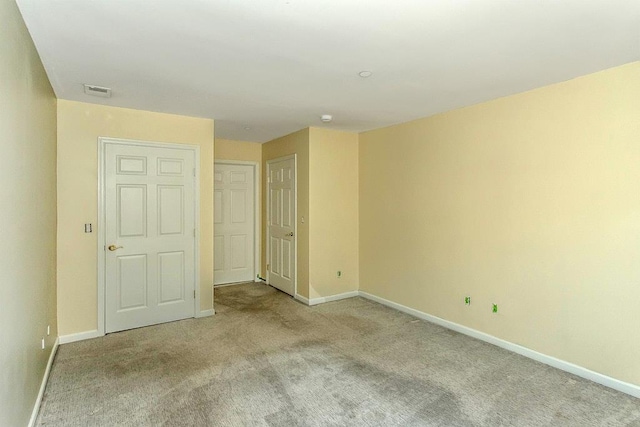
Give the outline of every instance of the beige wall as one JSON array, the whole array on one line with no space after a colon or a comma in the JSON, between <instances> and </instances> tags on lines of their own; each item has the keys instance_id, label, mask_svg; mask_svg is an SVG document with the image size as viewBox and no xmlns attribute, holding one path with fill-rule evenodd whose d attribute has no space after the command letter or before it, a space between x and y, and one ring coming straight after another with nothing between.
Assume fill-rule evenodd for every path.
<instances>
[{"instance_id":1,"label":"beige wall","mask_svg":"<svg viewBox=\"0 0 640 427\"><path fill-rule=\"evenodd\" d=\"M640 342L637 331L640 320L640 196L640 63L636 62L581 78L424 119L360 135L360 256L361 290L470 327L624 381L640 385ZM499 303L499 314L490 313L490 304ZM471 307L463 305L463 296L472 295Z\"/></svg>"},{"instance_id":2,"label":"beige wall","mask_svg":"<svg viewBox=\"0 0 640 427\"><path fill-rule=\"evenodd\" d=\"M201 310L211 309L213 302L213 196L214 126L212 120L59 100L58 105L58 316L61 335L97 330L97 230L91 234L84 234L83 223L97 224L97 140L99 136L141 140L192 144L200 146L200 167L201 211L200 266Z\"/></svg>"},{"instance_id":3,"label":"beige wall","mask_svg":"<svg viewBox=\"0 0 640 427\"><path fill-rule=\"evenodd\" d=\"M358 290L359 283L358 252L358 134L312 127L309 131L310 146L309 155L309 297L314 298L333 295ZM337 271L342 271L342 278L337 278Z\"/></svg>"},{"instance_id":4,"label":"beige wall","mask_svg":"<svg viewBox=\"0 0 640 427\"><path fill-rule=\"evenodd\" d=\"M3 233L0 261L0 426L24 426L28 424L57 334L56 307L56 100L37 53L14 1L2 1L0 5L0 127L1 144L0 159L0 228ZM45 339L45 350L41 349L41 338ZM47 325L51 326L51 335L46 335Z\"/></svg>"},{"instance_id":5,"label":"beige wall","mask_svg":"<svg viewBox=\"0 0 640 427\"><path fill-rule=\"evenodd\" d=\"M262 161L262 144L253 142L231 140L216 138L215 141L215 160L231 160L257 162L259 165Z\"/></svg>"},{"instance_id":6,"label":"beige wall","mask_svg":"<svg viewBox=\"0 0 640 427\"><path fill-rule=\"evenodd\" d=\"M305 129L266 143L262 144L262 153L263 165L262 182L266 184L266 161L293 154L297 154L297 266L297 293L304 297L309 298L309 234L308 221L302 222L302 216L306 220L309 216L309 129ZM262 194L262 276L266 278L266 192Z\"/></svg>"}]
</instances>

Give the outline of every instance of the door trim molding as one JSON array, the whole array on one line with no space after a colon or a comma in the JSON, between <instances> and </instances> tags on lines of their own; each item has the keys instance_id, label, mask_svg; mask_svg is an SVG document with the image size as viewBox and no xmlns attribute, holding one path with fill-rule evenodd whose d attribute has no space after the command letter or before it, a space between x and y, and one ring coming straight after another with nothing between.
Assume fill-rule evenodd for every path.
<instances>
[{"instance_id":1,"label":"door trim molding","mask_svg":"<svg viewBox=\"0 0 640 427\"><path fill-rule=\"evenodd\" d=\"M194 284L195 296L193 310L193 317L199 317L201 311L200 306L201 293L200 282L200 236L201 232L200 217L200 149L198 145L137 140L106 137L98 137L98 195L97 256L97 332L94 337L105 335L106 321L105 317L106 313L105 307L106 301L106 277L106 246L105 225L106 221L105 184L106 160L105 151L107 144L115 144L156 148L167 148L184 150L193 152L195 157L194 162L195 173L194 188L194 224L195 228L194 249Z\"/></svg>"},{"instance_id":2,"label":"door trim molding","mask_svg":"<svg viewBox=\"0 0 640 427\"><path fill-rule=\"evenodd\" d=\"M270 216L270 194L269 190L270 178L269 180L271 163L292 159L294 160L294 196L295 200L294 207L294 244L295 248L294 259L294 272L293 276L294 288L294 298L298 297L298 250L298 191L298 170L297 153L272 159L266 161L265 185L266 201L265 235L266 241L266 263L270 266L270 233L268 223ZM270 285L270 271L266 267L266 283Z\"/></svg>"},{"instance_id":3,"label":"door trim molding","mask_svg":"<svg viewBox=\"0 0 640 427\"><path fill-rule=\"evenodd\" d=\"M214 160L214 174L215 172L215 166L219 164L234 165L252 166L254 175L254 254L253 281L258 282L257 276L261 270L261 221L260 184L261 170L259 162L250 161L228 160L221 159L219 160ZM215 284L215 270L214 273L214 286L219 286ZM214 236L215 234L215 222L214 224ZM214 192L215 190L215 181L214 183Z\"/></svg>"}]
</instances>

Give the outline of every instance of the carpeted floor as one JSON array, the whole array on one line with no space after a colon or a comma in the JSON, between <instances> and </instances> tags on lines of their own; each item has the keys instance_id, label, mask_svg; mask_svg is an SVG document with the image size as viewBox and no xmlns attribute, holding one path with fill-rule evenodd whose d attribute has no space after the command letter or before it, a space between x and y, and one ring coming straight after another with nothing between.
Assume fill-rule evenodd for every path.
<instances>
[{"instance_id":1,"label":"carpeted floor","mask_svg":"<svg viewBox=\"0 0 640 427\"><path fill-rule=\"evenodd\" d=\"M640 400L579 378L493 346L450 331L361 298L354 298L309 308L274 289L261 284L248 284L215 289L217 315L117 333L96 339L60 346L37 421L40 426L327 426L357 425L414 426L640 426Z\"/></svg>"}]
</instances>

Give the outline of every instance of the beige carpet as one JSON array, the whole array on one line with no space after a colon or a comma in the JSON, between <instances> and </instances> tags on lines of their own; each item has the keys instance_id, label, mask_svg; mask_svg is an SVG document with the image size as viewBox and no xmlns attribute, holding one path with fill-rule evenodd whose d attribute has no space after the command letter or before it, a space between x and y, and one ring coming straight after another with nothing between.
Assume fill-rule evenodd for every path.
<instances>
[{"instance_id":1,"label":"beige carpet","mask_svg":"<svg viewBox=\"0 0 640 427\"><path fill-rule=\"evenodd\" d=\"M216 315L210 318L187 320L108 335L102 338L61 346L54 364L37 424L43 426L328 426L357 425L412 426L640 426L640 400L606 388L501 349L360 298L339 301L310 308L263 284L249 284L216 289Z\"/></svg>"}]
</instances>

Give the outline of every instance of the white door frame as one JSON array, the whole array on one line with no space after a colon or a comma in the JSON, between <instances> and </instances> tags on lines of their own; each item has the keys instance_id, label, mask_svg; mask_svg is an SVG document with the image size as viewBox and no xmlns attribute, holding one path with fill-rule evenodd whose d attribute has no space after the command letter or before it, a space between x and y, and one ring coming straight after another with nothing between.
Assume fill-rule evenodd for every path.
<instances>
[{"instance_id":1,"label":"white door frame","mask_svg":"<svg viewBox=\"0 0 640 427\"><path fill-rule=\"evenodd\" d=\"M236 165L253 166L254 181L254 267L252 276L255 283L261 281L256 277L260 273L261 261L261 209L259 185L261 172L259 163L251 161L225 160L214 160L214 174L215 172L215 165ZM214 274L214 285L215 283L215 272ZM215 233L215 223L214 225L214 235ZM217 285L221 287L226 285Z\"/></svg>"},{"instance_id":2,"label":"white door frame","mask_svg":"<svg viewBox=\"0 0 640 427\"><path fill-rule=\"evenodd\" d=\"M106 161L105 153L107 144L116 144L145 147L178 149L192 151L195 157L194 214L195 218L194 263L195 294L194 305L194 317L199 317L200 309L200 147L196 145L135 140L105 137L98 137L98 220L97 229L98 235L97 256L98 260L97 283L98 287L97 291L98 335L101 336L105 335L106 295L106 238L105 234L106 228L106 191L105 187Z\"/></svg>"},{"instance_id":3,"label":"white door frame","mask_svg":"<svg viewBox=\"0 0 640 427\"><path fill-rule=\"evenodd\" d=\"M266 160L266 178L265 182L266 202L266 219L265 223L266 231L266 262L270 267L270 260L271 246L269 221L270 215L270 205L271 198L269 189L270 179L270 168L271 164L280 161L292 159L294 160L294 240L295 251L294 256L294 272L293 276L294 286L294 297L298 297L297 288L297 282L298 238L298 225L297 207L298 195L297 191L298 185L298 169L297 154L293 154L277 158ZM270 272L268 268L266 270L266 282L270 285Z\"/></svg>"}]
</instances>

